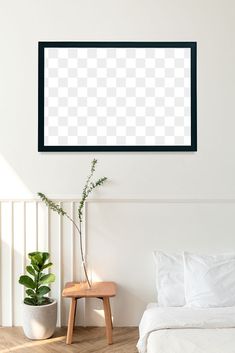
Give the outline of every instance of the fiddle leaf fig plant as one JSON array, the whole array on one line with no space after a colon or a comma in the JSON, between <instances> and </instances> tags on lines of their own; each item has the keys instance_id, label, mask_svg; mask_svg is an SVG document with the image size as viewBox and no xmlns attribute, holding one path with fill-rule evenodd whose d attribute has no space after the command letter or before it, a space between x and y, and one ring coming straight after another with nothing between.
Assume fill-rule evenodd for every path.
<instances>
[{"instance_id":1,"label":"fiddle leaf fig plant","mask_svg":"<svg viewBox=\"0 0 235 353\"><path fill-rule=\"evenodd\" d=\"M50 292L50 287L47 285L55 281L55 274L47 274L43 271L47 269L53 265L49 260L49 253L45 252L36 252L32 252L28 254L30 261L30 265L26 266L26 270L30 275L24 275L20 276L19 283L23 285L27 288L26 291L27 296L24 300L24 303L29 305L38 306L47 304L51 303L50 298L44 296Z\"/></svg>"},{"instance_id":2,"label":"fiddle leaf fig plant","mask_svg":"<svg viewBox=\"0 0 235 353\"><path fill-rule=\"evenodd\" d=\"M92 179L96 169L97 160L93 159L91 163L91 167L82 192L81 198L77 212L78 214L79 223L77 224L64 209L54 202L46 197L47 196L39 191L38 195L48 208L54 211L60 215L68 218L73 224L79 236L80 250L82 264L85 276L89 287L91 287L90 281L88 277L82 241L82 230L83 214L85 203L88 197L93 190L100 186L102 186L107 179L107 177L102 177L94 181Z\"/></svg>"}]
</instances>

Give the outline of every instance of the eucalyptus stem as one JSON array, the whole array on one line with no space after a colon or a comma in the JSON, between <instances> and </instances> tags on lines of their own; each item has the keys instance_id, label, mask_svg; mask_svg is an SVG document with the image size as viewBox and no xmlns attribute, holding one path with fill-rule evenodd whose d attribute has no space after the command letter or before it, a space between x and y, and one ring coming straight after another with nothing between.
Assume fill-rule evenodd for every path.
<instances>
[{"instance_id":1,"label":"eucalyptus stem","mask_svg":"<svg viewBox=\"0 0 235 353\"><path fill-rule=\"evenodd\" d=\"M38 193L41 199L47 206L47 207L56 212L60 215L65 216L70 220L77 231L79 236L79 240L81 259L84 272L89 288L91 288L91 284L88 275L86 265L84 252L82 238L82 233L83 211L84 207L87 199L89 195L93 190L99 186L103 185L103 183L108 179L105 177L100 178L94 182L91 180L95 171L97 160L93 159L91 166L90 172L87 178L82 192L82 196L79 205L78 209L79 227L77 224L67 213L62 207L46 197L43 193Z\"/></svg>"},{"instance_id":2,"label":"eucalyptus stem","mask_svg":"<svg viewBox=\"0 0 235 353\"><path fill-rule=\"evenodd\" d=\"M80 251L82 263L84 272L89 288L91 288L91 284L87 273L87 270L85 262L85 258L83 248L82 236L81 227L81 221L80 224L80 229L71 217L66 213L65 215L73 224L79 235L79 239Z\"/></svg>"}]
</instances>

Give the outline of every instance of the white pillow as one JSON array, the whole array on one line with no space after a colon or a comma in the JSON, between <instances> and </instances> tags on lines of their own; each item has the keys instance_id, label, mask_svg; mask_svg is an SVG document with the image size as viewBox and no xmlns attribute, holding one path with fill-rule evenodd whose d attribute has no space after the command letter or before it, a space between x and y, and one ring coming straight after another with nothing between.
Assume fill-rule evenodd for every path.
<instances>
[{"instance_id":1,"label":"white pillow","mask_svg":"<svg viewBox=\"0 0 235 353\"><path fill-rule=\"evenodd\" d=\"M155 251L154 256L156 264L157 287L158 297L158 302L159 306L168 307L185 306L184 278L183 255L179 254L173 254L165 253L161 251Z\"/></svg>"},{"instance_id":2,"label":"white pillow","mask_svg":"<svg viewBox=\"0 0 235 353\"><path fill-rule=\"evenodd\" d=\"M200 308L223 307L235 306L235 254L205 255L202 256L185 252L184 257L185 291L186 302L187 306Z\"/></svg>"}]
</instances>

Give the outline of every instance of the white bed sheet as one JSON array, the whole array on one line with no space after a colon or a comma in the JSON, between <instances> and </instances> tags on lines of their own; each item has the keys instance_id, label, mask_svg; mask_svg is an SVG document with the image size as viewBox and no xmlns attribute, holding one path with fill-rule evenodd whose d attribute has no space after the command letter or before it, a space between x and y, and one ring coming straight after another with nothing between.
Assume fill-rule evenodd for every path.
<instances>
[{"instance_id":1,"label":"white bed sheet","mask_svg":"<svg viewBox=\"0 0 235 353\"><path fill-rule=\"evenodd\" d=\"M166 335L164 331L168 333L175 331L184 331L179 329L201 329L205 330L202 335L206 335L208 330L213 328L212 332L222 329L229 329L233 328L233 330L228 330L229 334L235 336L235 307L214 308L200 309L196 309L184 307L169 307L165 308L159 307L155 304L150 304L145 311L141 320L139 328L140 337L137 346L140 353L147 353L148 340L151 343L150 334L157 332L156 336ZM220 353L226 353L235 352L235 342L228 339L230 347L230 350L217 351ZM199 348L191 351L194 353L200 353L205 352ZM181 347L181 353L192 353L187 349L182 351ZM178 353L178 351L169 351L168 349L167 353ZM166 353L163 351L154 349L158 353ZM172 336L174 343L174 347L176 346L177 342ZM221 331L221 339L223 339L222 333L227 331ZM210 351L206 351L206 353L210 353ZM155 333L154 335L151 337L155 337ZM180 333L175 333L180 335Z\"/></svg>"},{"instance_id":2,"label":"white bed sheet","mask_svg":"<svg viewBox=\"0 0 235 353\"><path fill-rule=\"evenodd\" d=\"M225 329L171 329L155 331L150 334L148 338L147 347L147 352L150 353L235 353L235 328Z\"/></svg>"}]
</instances>

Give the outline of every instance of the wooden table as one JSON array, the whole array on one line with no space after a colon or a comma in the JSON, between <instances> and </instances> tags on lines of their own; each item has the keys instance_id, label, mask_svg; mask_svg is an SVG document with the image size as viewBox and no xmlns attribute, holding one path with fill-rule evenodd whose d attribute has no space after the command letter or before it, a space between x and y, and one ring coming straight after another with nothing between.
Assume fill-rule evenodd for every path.
<instances>
[{"instance_id":1,"label":"wooden table","mask_svg":"<svg viewBox=\"0 0 235 353\"><path fill-rule=\"evenodd\" d=\"M112 344L112 327L113 329L112 320L112 316L111 311L110 302L109 298L116 296L116 284L113 282L99 282L93 283L90 289L86 283L72 282L67 282L61 296L71 298L70 310L69 314L67 334L66 343L71 345L75 318L76 313L77 299L84 298L97 298L102 300L103 302L105 318L106 328L106 333L108 344Z\"/></svg>"}]
</instances>

